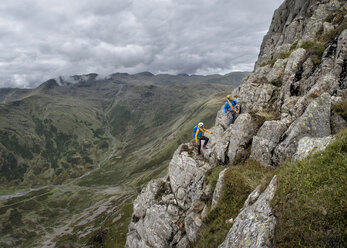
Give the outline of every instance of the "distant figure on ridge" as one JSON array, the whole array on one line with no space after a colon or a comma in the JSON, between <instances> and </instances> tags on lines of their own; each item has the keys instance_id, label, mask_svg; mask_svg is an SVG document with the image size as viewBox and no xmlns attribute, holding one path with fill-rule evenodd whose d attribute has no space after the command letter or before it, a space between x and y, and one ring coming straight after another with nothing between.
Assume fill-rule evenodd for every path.
<instances>
[{"instance_id":1,"label":"distant figure on ridge","mask_svg":"<svg viewBox=\"0 0 347 248\"><path fill-rule=\"evenodd\" d=\"M240 107L236 100L231 97L233 96L229 95L227 96L227 100L224 106L224 114L227 114L229 119L227 126L228 129L232 123L235 118L236 120L236 118L240 111Z\"/></svg>"},{"instance_id":2,"label":"distant figure on ridge","mask_svg":"<svg viewBox=\"0 0 347 248\"><path fill-rule=\"evenodd\" d=\"M208 148L206 146L209 140L209 138L205 137L204 134L205 130L208 133L212 133L204 128L204 124L201 122L193 128L193 136L195 139L197 145L198 151L198 156L202 157L201 150L201 140L204 140L204 143L203 148L206 149Z\"/></svg>"}]
</instances>

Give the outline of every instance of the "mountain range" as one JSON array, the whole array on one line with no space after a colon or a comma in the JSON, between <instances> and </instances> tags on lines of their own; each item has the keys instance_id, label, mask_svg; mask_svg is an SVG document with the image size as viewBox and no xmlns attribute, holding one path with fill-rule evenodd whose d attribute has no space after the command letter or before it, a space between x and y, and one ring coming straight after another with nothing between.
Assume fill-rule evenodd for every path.
<instances>
[{"instance_id":1,"label":"mountain range","mask_svg":"<svg viewBox=\"0 0 347 248\"><path fill-rule=\"evenodd\" d=\"M168 161L178 144L190 139L190 130L198 121L204 121L208 126L213 124L214 114L233 86L241 83L241 76L248 73L233 73L223 76L154 75L148 72L131 75L117 72L103 79L96 74L80 75L51 79L34 89L0 89L0 175L2 199L0 215L3 223L10 223L1 227L1 243L2 247L27 246L35 246L52 233L46 231L74 218L79 219L89 206L110 208L118 211L124 200L132 197L138 188L150 179L164 172ZM118 204L105 206L111 194ZM69 212L63 211L67 203ZM103 218L105 213L101 212L99 218ZM50 211L57 213L54 218ZM94 223L98 218L91 218ZM13 224L10 219L17 219ZM82 238L88 239L88 235Z\"/></svg>"}]
</instances>

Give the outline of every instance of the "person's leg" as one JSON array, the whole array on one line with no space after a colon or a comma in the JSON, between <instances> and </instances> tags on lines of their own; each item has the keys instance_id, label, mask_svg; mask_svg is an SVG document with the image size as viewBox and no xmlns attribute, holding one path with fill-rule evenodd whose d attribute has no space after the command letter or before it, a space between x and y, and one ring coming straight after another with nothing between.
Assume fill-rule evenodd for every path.
<instances>
[{"instance_id":1,"label":"person's leg","mask_svg":"<svg viewBox=\"0 0 347 248\"><path fill-rule=\"evenodd\" d=\"M236 112L232 112L232 122L234 122L235 121L237 116Z\"/></svg>"},{"instance_id":2,"label":"person's leg","mask_svg":"<svg viewBox=\"0 0 347 248\"><path fill-rule=\"evenodd\" d=\"M232 112L229 112L228 115L229 120L228 123L227 128L229 128L232 123L233 119L233 115Z\"/></svg>"},{"instance_id":3,"label":"person's leg","mask_svg":"<svg viewBox=\"0 0 347 248\"><path fill-rule=\"evenodd\" d=\"M203 147L206 148L207 142L208 144L209 138L207 137L203 136L202 135L201 140L204 140L204 144Z\"/></svg>"},{"instance_id":4,"label":"person's leg","mask_svg":"<svg viewBox=\"0 0 347 248\"><path fill-rule=\"evenodd\" d=\"M201 153L201 136L198 140L198 155L202 154Z\"/></svg>"}]
</instances>

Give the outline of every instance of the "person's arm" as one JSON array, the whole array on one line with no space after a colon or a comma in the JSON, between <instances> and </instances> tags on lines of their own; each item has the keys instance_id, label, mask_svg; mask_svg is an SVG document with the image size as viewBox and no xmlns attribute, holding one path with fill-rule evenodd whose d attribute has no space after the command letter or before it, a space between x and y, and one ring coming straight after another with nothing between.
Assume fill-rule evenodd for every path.
<instances>
[{"instance_id":1,"label":"person's arm","mask_svg":"<svg viewBox=\"0 0 347 248\"><path fill-rule=\"evenodd\" d=\"M225 103L224 108L224 114L228 113L227 112L227 104L229 103Z\"/></svg>"},{"instance_id":2,"label":"person's arm","mask_svg":"<svg viewBox=\"0 0 347 248\"><path fill-rule=\"evenodd\" d=\"M229 103L231 110L232 111L236 112L235 108L234 108L233 104L234 100L236 102L234 99L233 101Z\"/></svg>"},{"instance_id":3,"label":"person's arm","mask_svg":"<svg viewBox=\"0 0 347 248\"><path fill-rule=\"evenodd\" d=\"M198 143L198 137L199 127L196 132L195 137L196 143Z\"/></svg>"},{"instance_id":4,"label":"person's arm","mask_svg":"<svg viewBox=\"0 0 347 248\"><path fill-rule=\"evenodd\" d=\"M208 133L210 133L212 132L204 128L203 129L204 131Z\"/></svg>"},{"instance_id":5,"label":"person's arm","mask_svg":"<svg viewBox=\"0 0 347 248\"><path fill-rule=\"evenodd\" d=\"M234 111L237 113L239 113L239 108L238 107L239 105L237 101L235 100L233 100L235 103Z\"/></svg>"},{"instance_id":6,"label":"person's arm","mask_svg":"<svg viewBox=\"0 0 347 248\"><path fill-rule=\"evenodd\" d=\"M239 115L240 109L240 105L238 103L235 107L237 115L238 113Z\"/></svg>"}]
</instances>

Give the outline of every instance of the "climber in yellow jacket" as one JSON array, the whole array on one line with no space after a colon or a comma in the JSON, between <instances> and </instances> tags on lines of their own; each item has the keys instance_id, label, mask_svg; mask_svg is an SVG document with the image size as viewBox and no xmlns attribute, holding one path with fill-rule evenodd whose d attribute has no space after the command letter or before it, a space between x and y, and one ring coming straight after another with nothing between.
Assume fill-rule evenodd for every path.
<instances>
[{"instance_id":1,"label":"climber in yellow jacket","mask_svg":"<svg viewBox=\"0 0 347 248\"><path fill-rule=\"evenodd\" d=\"M204 136L204 132L210 133L212 133L204 128L204 124L201 122L193 128L193 136L195 139L198 149L198 156L202 157L201 150L201 140L204 140L204 143L203 148L206 149L207 149L207 146L206 146L209 140L210 139Z\"/></svg>"}]
</instances>

